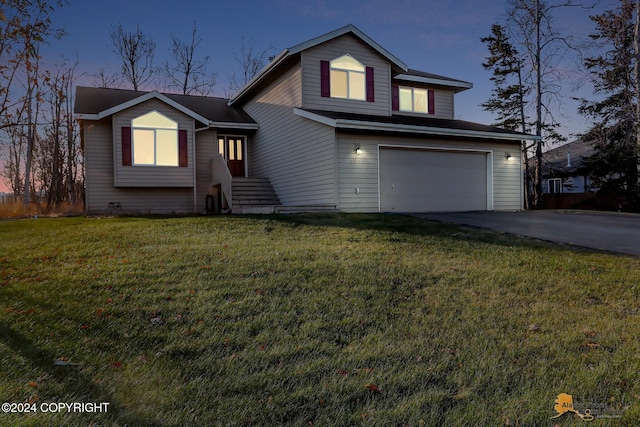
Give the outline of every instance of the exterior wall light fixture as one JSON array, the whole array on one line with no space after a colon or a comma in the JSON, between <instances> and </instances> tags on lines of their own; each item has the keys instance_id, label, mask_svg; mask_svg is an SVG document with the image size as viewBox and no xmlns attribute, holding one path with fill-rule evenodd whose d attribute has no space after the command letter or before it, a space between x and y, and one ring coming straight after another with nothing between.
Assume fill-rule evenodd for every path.
<instances>
[{"instance_id":1,"label":"exterior wall light fixture","mask_svg":"<svg viewBox=\"0 0 640 427\"><path fill-rule=\"evenodd\" d=\"M355 153L359 155L362 154L362 150L361 149L360 144L354 144L354 149Z\"/></svg>"},{"instance_id":2,"label":"exterior wall light fixture","mask_svg":"<svg viewBox=\"0 0 640 427\"><path fill-rule=\"evenodd\" d=\"M511 154L508 152L505 153L505 158L507 161L511 161Z\"/></svg>"}]
</instances>

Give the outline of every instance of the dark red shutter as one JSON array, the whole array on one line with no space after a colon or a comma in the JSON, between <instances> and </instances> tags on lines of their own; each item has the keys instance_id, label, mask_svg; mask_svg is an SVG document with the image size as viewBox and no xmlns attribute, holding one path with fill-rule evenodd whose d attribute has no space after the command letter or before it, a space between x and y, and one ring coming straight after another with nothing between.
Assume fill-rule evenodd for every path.
<instances>
[{"instance_id":1,"label":"dark red shutter","mask_svg":"<svg viewBox=\"0 0 640 427\"><path fill-rule=\"evenodd\" d=\"M188 167L188 153L187 134L187 130L179 130L178 133L179 139L178 137L179 143L179 167Z\"/></svg>"},{"instance_id":2,"label":"dark red shutter","mask_svg":"<svg viewBox=\"0 0 640 427\"><path fill-rule=\"evenodd\" d=\"M391 88L392 90L392 110L395 111L399 111L399 89L398 85L393 84Z\"/></svg>"},{"instance_id":3,"label":"dark red shutter","mask_svg":"<svg viewBox=\"0 0 640 427\"><path fill-rule=\"evenodd\" d=\"M433 90L428 90L428 114L435 114L435 95Z\"/></svg>"},{"instance_id":4,"label":"dark red shutter","mask_svg":"<svg viewBox=\"0 0 640 427\"><path fill-rule=\"evenodd\" d=\"M374 92L375 94L374 85L374 71L373 67L366 67L366 98L367 102L375 102L375 97Z\"/></svg>"},{"instance_id":5,"label":"dark red shutter","mask_svg":"<svg viewBox=\"0 0 640 427\"><path fill-rule=\"evenodd\" d=\"M329 61L320 60L321 66L321 97L330 97L330 66Z\"/></svg>"},{"instance_id":6,"label":"dark red shutter","mask_svg":"<svg viewBox=\"0 0 640 427\"><path fill-rule=\"evenodd\" d=\"M122 166L132 166L132 157L131 134L131 127L121 127L122 135Z\"/></svg>"}]
</instances>

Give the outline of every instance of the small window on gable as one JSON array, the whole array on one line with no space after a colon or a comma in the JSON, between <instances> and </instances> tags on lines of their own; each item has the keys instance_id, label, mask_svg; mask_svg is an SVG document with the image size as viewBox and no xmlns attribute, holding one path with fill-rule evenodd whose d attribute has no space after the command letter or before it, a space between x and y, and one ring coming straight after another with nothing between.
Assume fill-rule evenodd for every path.
<instances>
[{"instance_id":1,"label":"small window on gable","mask_svg":"<svg viewBox=\"0 0 640 427\"><path fill-rule=\"evenodd\" d=\"M132 143L133 165L166 166L179 166L179 158L178 123L156 111L152 111L136 118L132 119Z\"/></svg>"},{"instance_id":2,"label":"small window on gable","mask_svg":"<svg viewBox=\"0 0 640 427\"><path fill-rule=\"evenodd\" d=\"M366 70L365 66L348 54L330 61L330 97L360 100L366 100Z\"/></svg>"}]
</instances>

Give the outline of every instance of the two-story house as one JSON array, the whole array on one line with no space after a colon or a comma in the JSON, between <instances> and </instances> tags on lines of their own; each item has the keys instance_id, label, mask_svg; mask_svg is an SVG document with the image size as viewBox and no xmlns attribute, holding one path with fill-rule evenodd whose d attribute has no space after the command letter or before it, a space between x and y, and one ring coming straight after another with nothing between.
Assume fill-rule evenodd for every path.
<instances>
[{"instance_id":1,"label":"two-story house","mask_svg":"<svg viewBox=\"0 0 640 427\"><path fill-rule=\"evenodd\" d=\"M518 210L523 208L521 141L536 137L489 126L454 119L454 94L472 88L472 83L413 70L358 29L350 25L284 50L276 57L230 101L216 98L81 87L77 88L75 112L81 124L85 159L86 211L91 214L117 209L127 213L199 212L228 207L234 212L265 212L293 210L322 209L350 212L409 212L491 210Z\"/></svg>"}]
</instances>

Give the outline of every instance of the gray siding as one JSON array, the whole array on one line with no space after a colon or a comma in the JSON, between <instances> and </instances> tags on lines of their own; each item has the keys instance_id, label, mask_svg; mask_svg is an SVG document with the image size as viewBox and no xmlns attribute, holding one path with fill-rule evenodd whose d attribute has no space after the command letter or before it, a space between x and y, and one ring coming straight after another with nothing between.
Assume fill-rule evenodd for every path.
<instances>
[{"instance_id":1,"label":"gray siding","mask_svg":"<svg viewBox=\"0 0 640 427\"><path fill-rule=\"evenodd\" d=\"M280 200L284 205L295 206L316 204L335 206L337 202L336 187L335 132L331 128L294 115L293 108L301 106L301 69L299 63L286 72L243 107L260 125L260 129L248 142L249 176L269 178Z\"/></svg>"},{"instance_id":2,"label":"gray siding","mask_svg":"<svg viewBox=\"0 0 640 427\"><path fill-rule=\"evenodd\" d=\"M302 104L302 108L380 115L390 115L391 110L390 91L390 65L388 61L373 49L352 34L347 34L302 52ZM375 102L341 99L326 97L321 97L320 60L332 60L348 53L363 64L374 68Z\"/></svg>"},{"instance_id":3,"label":"gray siding","mask_svg":"<svg viewBox=\"0 0 640 427\"><path fill-rule=\"evenodd\" d=\"M218 153L217 132L212 129L196 133L196 212L202 212L206 211L206 196L210 194L211 186L211 158Z\"/></svg>"},{"instance_id":4,"label":"gray siding","mask_svg":"<svg viewBox=\"0 0 640 427\"><path fill-rule=\"evenodd\" d=\"M114 156L114 177L113 186L122 187L194 187L195 163L193 137L195 124L193 119L157 99L153 99L114 114L113 119L113 131L115 137L111 143L115 145ZM122 152L121 148L122 134L121 127L131 127L131 119L154 110L178 122L179 129L187 129L188 151L188 167L152 166L122 166Z\"/></svg>"},{"instance_id":5,"label":"gray siding","mask_svg":"<svg viewBox=\"0 0 640 427\"><path fill-rule=\"evenodd\" d=\"M86 192L85 197L85 209L88 214L105 214L110 202L120 202L125 213L132 214L184 213L193 211L193 189L187 188L138 188L114 187L114 168L113 164L114 148L111 117L97 122L85 122L83 127L85 143L84 147L85 179Z\"/></svg>"},{"instance_id":6,"label":"gray siding","mask_svg":"<svg viewBox=\"0 0 640 427\"><path fill-rule=\"evenodd\" d=\"M493 210L517 210L522 209L521 174L520 143L447 141L434 139L385 136L372 136L345 134L338 134L338 162L339 194L339 210L347 212L379 212L378 151L378 145L389 145L459 149L465 149L485 151L492 151L492 166L491 170L493 199ZM359 144L363 152L359 155L354 153L354 144ZM511 161L505 160L505 152L511 153Z\"/></svg>"},{"instance_id":7,"label":"gray siding","mask_svg":"<svg viewBox=\"0 0 640 427\"><path fill-rule=\"evenodd\" d=\"M493 145L493 157L494 197L494 210L519 210L524 208L523 203L523 188L522 161L520 143L510 145L500 144ZM507 151L512 156L508 162L505 158Z\"/></svg>"}]
</instances>

